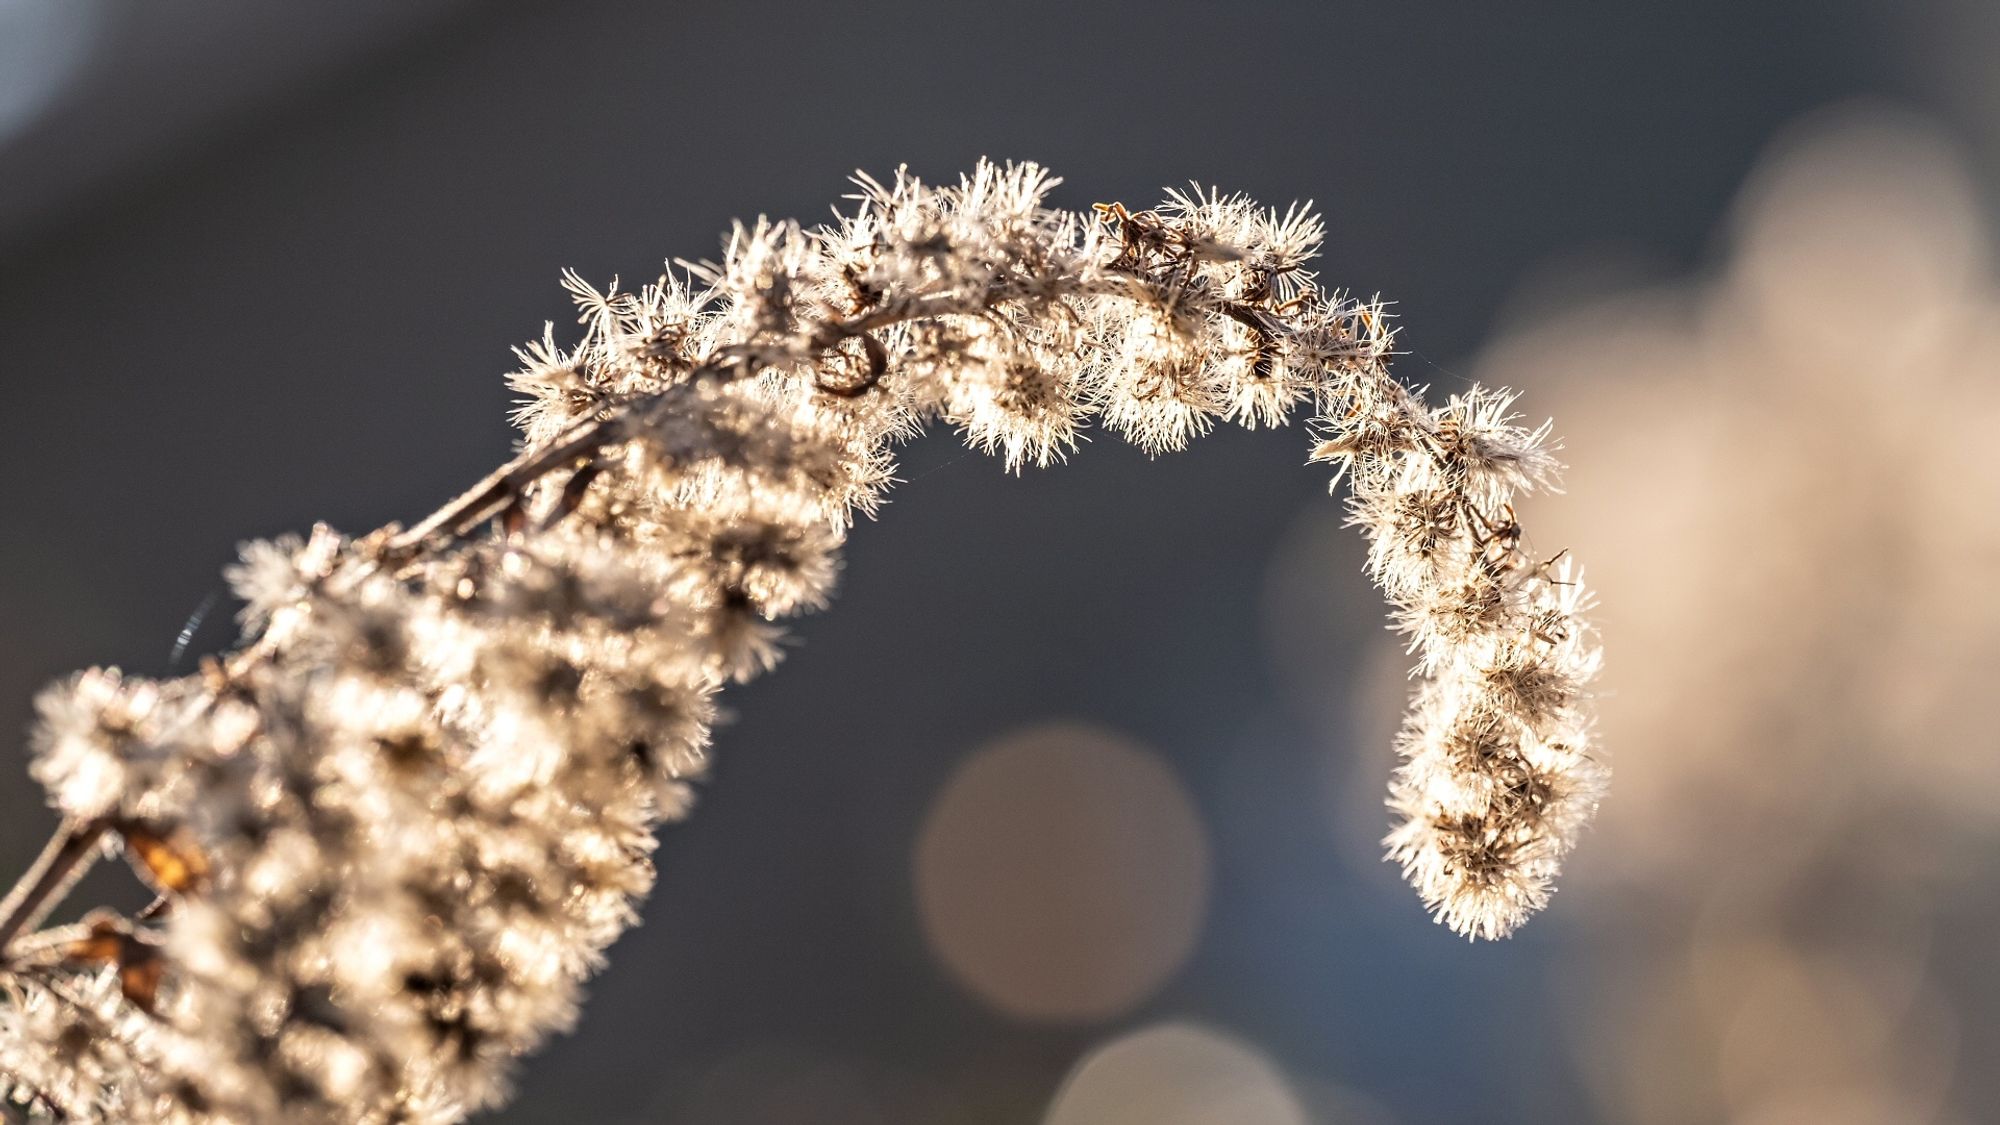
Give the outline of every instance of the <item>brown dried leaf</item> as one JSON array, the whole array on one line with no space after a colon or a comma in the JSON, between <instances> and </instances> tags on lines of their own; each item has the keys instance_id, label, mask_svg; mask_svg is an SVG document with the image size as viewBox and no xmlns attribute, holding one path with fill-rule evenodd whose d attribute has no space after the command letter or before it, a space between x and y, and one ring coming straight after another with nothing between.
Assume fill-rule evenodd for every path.
<instances>
[{"instance_id":1,"label":"brown dried leaf","mask_svg":"<svg viewBox=\"0 0 2000 1125\"><path fill-rule=\"evenodd\" d=\"M163 833L145 825L128 822L118 826L125 843L127 856L147 883L160 893L184 893L200 889L206 882L209 872L208 861L188 830L180 826Z\"/></svg>"},{"instance_id":2,"label":"brown dried leaf","mask_svg":"<svg viewBox=\"0 0 2000 1125\"><path fill-rule=\"evenodd\" d=\"M95 912L85 920L87 935L64 946L61 954L68 963L84 966L116 966L122 993L129 1002L149 1013L154 1012L165 967L165 960L154 941L149 937L134 931L127 920L105 912Z\"/></svg>"}]
</instances>

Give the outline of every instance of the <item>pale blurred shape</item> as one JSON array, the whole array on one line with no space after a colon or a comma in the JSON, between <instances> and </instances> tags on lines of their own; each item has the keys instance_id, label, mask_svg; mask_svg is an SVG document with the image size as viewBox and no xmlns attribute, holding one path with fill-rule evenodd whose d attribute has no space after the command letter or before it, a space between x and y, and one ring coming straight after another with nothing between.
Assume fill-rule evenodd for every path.
<instances>
[{"instance_id":1,"label":"pale blurred shape","mask_svg":"<svg viewBox=\"0 0 2000 1125\"><path fill-rule=\"evenodd\" d=\"M1578 864L1634 876L1740 847L1736 832L1756 835L1758 864L1810 859L1832 833L1852 834L1851 804L1934 838L1922 817L1948 817L1938 828L1993 826L2000 817L2000 752L1980 707L2000 651L2000 299L1988 277L1987 240L1968 185L1945 144L1904 119L1879 113L1820 121L1781 146L1743 195L1735 255L1717 283L1695 292L1636 294L1520 331L1478 365L1480 379L1530 386L1536 408L1554 413L1569 441L1568 495L1538 504L1534 521L1550 548L1575 548L1602 592L1607 657L1602 715L1618 783L1598 832L1607 838Z\"/></svg>"},{"instance_id":2,"label":"pale blurred shape","mask_svg":"<svg viewBox=\"0 0 2000 1125\"><path fill-rule=\"evenodd\" d=\"M1692 966L1628 959L1615 980L1591 980L1595 1016L1579 1029L1579 1045L1597 1079L1603 1117L1611 1121L1673 1123L1704 1120L1744 1123L1780 1120L1778 1108L1815 1105L1826 1092L1838 1092L1846 1110L1826 1118L1802 1112L1787 1120L1906 1125L1952 1119L1946 1107L1956 1056L1956 1034L1938 997L1926 992L1903 1002L1893 995L1898 968L1886 967L1891 987L1882 992L1874 963L1804 953L1767 938L1752 937L1731 948L1703 951Z\"/></svg>"},{"instance_id":3,"label":"pale blurred shape","mask_svg":"<svg viewBox=\"0 0 2000 1125\"><path fill-rule=\"evenodd\" d=\"M1035 727L1000 739L964 761L934 802L921 829L915 856L916 897L924 930L934 951L961 983L997 1010L1018 1018L1049 1021L1098 1021L1126 1012L1150 996L1187 960L1201 929L1209 891L1210 855L1205 829L1182 783L1155 755L1117 734L1090 726L1062 724Z\"/></svg>"},{"instance_id":4,"label":"pale blurred shape","mask_svg":"<svg viewBox=\"0 0 2000 1125\"><path fill-rule=\"evenodd\" d=\"M1973 190L1947 141L1933 134L1877 119L1844 122L1836 134L1809 134L1779 145L1741 191L1735 214L1736 248L1719 313L1748 326L1783 353L1784 367L1796 373L1809 366L1830 364L1854 383L1881 386L1881 372L1868 370L1885 358L1895 367L1906 349L1934 345L1979 291L1987 250Z\"/></svg>"},{"instance_id":5,"label":"pale blurred shape","mask_svg":"<svg viewBox=\"0 0 2000 1125\"><path fill-rule=\"evenodd\" d=\"M52 105L85 62L100 32L104 13L102 0L0 0L0 146Z\"/></svg>"},{"instance_id":6,"label":"pale blurred shape","mask_svg":"<svg viewBox=\"0 0 2000 1125\"><path fill-rule=\"evenodd\" d=\"M1118 1038L1088 1054L1064 1080L1044 1120L1044 1125L1308 1125L1304 1109L1278 1069L1251 1046L1223 1033L1186 1022L1154 1026Z\"/></svg>"},{"instance_id":7,"label":"pale blurred shape","mask_svg":"<svg viewBox=\"0 0 2000 1125\"><path fill-rule=\"evenodd\" d=\"M1485 384L1521 387L1530 422L1552 415L1566 442L1566 492L1524 506L1540 555L1572 550L1599 591L1607 661L1599 702L1613 788L1547 925L1568 945L1550 981L1603 1120L1670 1125L1688 1121L1941 1122L1985 1118L2000 1101L2000 1078L1971 1060L1995 1018L1988 975L1937 961L1940 928L2000 925L1992 878L2000 832L2000 727L1992 720L1991 681L2000 664L2000 307L1988 226L1952 146L1919 120L1872 107L1818 114L1781 138L1743 191L1720 268L1696 283L1619 291L1595 273L1548 274L1516 303L1526 311L1466 374ZM1266 640L1296 710L1343 748L1327 760L1341 852L1376 869L1380 784L1408 684L1394 644L1372 644L1359 668L1335 581L1360 565L1330 513L1308 511L1273 561L1267 583Z\"/></svg>"},{"instance_id":8,"label":"pale blurred shape","mask_svg":"<svg viewBox=\"0 0 2000 1125\"><path fill-rule=\"evenodd\" d=\"M1954 149L1914 118L1852 107L1813 118L1779 141L1741 195L1726 264L1706 283L1613 295L1515 327L1473 369L1480 382L1524 387L1535 414L1550 413L1567 439L1568 494L1537 501L1525 516L1543 554L1573 548L1599 591L1607 661L1599 710L1616 782L1558 913L1582 924L1579 1046L1609 1118L1632 1122L1923 1121L1951 1119L1959 1078L1981 1084L1987 1105L2000 1096L1990 1076L1958 1073L1958 1030L1994 1018L1963 983L1935 978L1932 938L1947 914L1991 917L1980 873L2000 831L2000 745L1989 704L2000 643L2000 300L1992 278L1989 235Z\"/></svg>"}]
</instances>

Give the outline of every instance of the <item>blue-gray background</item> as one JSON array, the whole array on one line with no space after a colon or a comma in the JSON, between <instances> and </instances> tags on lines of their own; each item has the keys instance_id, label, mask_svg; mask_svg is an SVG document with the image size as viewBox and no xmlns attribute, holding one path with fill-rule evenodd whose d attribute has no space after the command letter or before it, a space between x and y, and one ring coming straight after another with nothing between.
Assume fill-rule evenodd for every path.
<instances>
[{"instance_id":1,"label":"blue-gray background","mask_svg":"<svg viewBox=\"0 0 2000 1125\"><path fill-rule=\"evenodd\" d=\"M1411 378L1452 387L1457 363L1499 326L1520 279L1564 254L1612 252L1669 273L1702 264L1718 221L1767 139L1802 113L1858 94L1885 98L1943 122L1996 184L2000 111L1977 81L2000 42L1980 5L1828 2L1488 5L1231 2L1069 3L455 2L262 5L243 0L0 0L0 730L22 729L38 685L85 663L165 672L169 646L240 540L326 521L352 532L418 515L509 453L507 346L568 315L555 271L648 279L664 257L710 255L735 216L823 216L854 168L949 177L982 155L1040 160L1066 178L1058 202L1151 201L1169 183L1212 182L1275 203L1313 197L1330 219L1324 279L1395 300ZM1014 478L940 433L912 448L891 505L853 537L842 592L774 677L730 695L713 778L692 821L665 833L658 891L596 985L580 1029L532 1061L504 1122L725 1121L729 1108L684 1095L726 1058L766 1049L927 1076L954 1086L966 1122L1033 1121L1079 1054L1122 1028L1183 1015L1252 1040L1289 1074L1359 1092L1393 1121L1557 1121L1613 1114L1585 1097L1561 1018L1564 923L1544 918L1507 943L1471 946L1434 927L1393 874L1348 863L1335 838L1379 829L1331 823L1323 790L1326 754L1388 755L1380 742L1339 746L1297 704L1269 643L1272 561L1302 519L1335 506L1295 430L1220 434L1154 464L1113 440L1088 444L1066 469ZM1006 1020L961 990L926 951L911 894L911 845L930 799L969 748L1051 717L1102 723L1157 749L1195 794L1215 856L1214 894L1193 960L1141 1008L1110 1023L1052 1028ZM1353 548L1328 575L1327 649L1353 654L1324 687L1337 709L1390 642ZM18 868L49 824L17 752L0 752L0 858ZM901 1121L831 1094L818 1121ZM224 643L226 605L196 636L196 651Z\"/></svg>"}]
</instances>

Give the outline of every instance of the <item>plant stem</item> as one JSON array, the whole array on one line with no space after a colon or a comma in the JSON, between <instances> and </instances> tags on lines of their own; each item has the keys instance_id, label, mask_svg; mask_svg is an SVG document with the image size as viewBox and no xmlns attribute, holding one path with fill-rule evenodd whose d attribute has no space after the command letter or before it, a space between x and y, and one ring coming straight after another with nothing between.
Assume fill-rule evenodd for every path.
<instances>
[{"instance_id":1,"label":"plant stem","mask_svg":"<svg viewBox=\"0 0 2000 1125\"><path fill-rule=\"evenodd\" d=\"M448 542L461 540L519 496L529 484L627 437L631 419L658 405L667 391L639 397L597 417L579 421L549 443L524 451L415 525L392 536L384 546L388 560L399 562L418 554L434 536ZM945 315L976 315L1012 295L1005 286L974 296L938 294L826 324L807 338L811 347L823 349L874 330L915 319ZM742 358L731 356L697 366L684 377L684 383L742 368Z\"/></svg>"},{"instance_id":2,"label":"plant stem","mask_svg":"<svg viewBox=\"0 0 2000 1125\"><path fill-rule=\"evenodd\" d=\"M0 965L5 965L8 948L17 936L39 924L62 899L98 856L98 845L108 826L102 820L85 822L69 819L59 826L35 862L0 904Z\"/></svg>"}]
</instances>

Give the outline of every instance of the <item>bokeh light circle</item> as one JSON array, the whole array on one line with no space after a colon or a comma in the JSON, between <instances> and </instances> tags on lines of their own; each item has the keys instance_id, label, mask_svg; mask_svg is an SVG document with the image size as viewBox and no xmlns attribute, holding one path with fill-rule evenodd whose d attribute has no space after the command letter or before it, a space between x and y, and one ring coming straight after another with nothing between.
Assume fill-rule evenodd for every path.
<instances>
[{"instance_id":1,"label":"bokeh light circle","mask_svg":"<svg viewBox=\"0 0 2000 1125\"><path fill-rule=\"evenodd\" d=\"M1042 1125L1306 1125L1308 1119L1300 1102L1278 1069L1248 1044L1210 1029L1183 1022L1152 1027L1118 1038L1087 1055L1064 1080Z\"/></svg>"},{"instance_id":2,"label":"bokeh light circle","mask_svg":"<svg viewBox=\"0 0 2000 1125\"><path fill-rule=\"evenodd\" d=\"M1203 825L1181 782L1157 756L1115 733L1084 725L1058 724L1031 728L1000 739L965 760L935 799L919 832L915 857L915 890L922 926L932 950L963 985L993 1008L1018 1019L1086 1023L1121 1015L1154 993L1188 958L1200 932L1210 885L1210 851Z\"/></svg>"}]
</instances>

